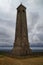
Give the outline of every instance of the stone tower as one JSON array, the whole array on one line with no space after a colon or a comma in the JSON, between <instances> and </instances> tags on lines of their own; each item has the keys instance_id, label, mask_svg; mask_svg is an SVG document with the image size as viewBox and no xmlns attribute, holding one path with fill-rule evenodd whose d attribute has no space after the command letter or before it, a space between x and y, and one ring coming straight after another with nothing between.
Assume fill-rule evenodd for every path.
<instances>
[{"instance_id":1,"label":"stone tower","mask_svg":"<svg viewBox=\"0 0 43 65\"><path fill-rule=\"evenodd\" d=\"M31 51L28 40L28 33L27 26L26 13L26 7L21 4L20 5L17 9L17 15L16 26L15 39L14 46L13 51L14 49L14 54L17 55L21 56L22 55L26 55L31 54Z\"/></svg>"}]
</instances>

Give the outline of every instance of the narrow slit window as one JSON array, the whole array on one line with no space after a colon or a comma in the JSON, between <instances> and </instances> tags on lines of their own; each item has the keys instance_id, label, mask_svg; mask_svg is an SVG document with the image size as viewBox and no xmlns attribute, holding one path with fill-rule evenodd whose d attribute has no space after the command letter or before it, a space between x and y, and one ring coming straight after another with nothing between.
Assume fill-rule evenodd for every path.
<instances>
[{"instance_id":1,"label":"narrow slit window","mask_svg":"<svg viewBox=\"0 0 43 65\"><path fill-rule=\"evenodd\" d=\"M21 10L18 10L18 14L20 11Z\"/></svg>"},{"instance_id":2,"label":"narrow slit window","mask_svg":"<svg viewBox=\"0 0 43 65\"><path fill-rule=\"evenodd\" d=\"M25 12L25 10L22 11Z\"/></svg>"}]
</instances>

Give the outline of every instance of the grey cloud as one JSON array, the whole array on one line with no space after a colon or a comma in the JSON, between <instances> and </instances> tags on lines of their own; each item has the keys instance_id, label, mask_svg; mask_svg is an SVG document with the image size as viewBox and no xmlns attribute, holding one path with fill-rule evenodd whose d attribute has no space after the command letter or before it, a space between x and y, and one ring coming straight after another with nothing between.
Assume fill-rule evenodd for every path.
<instances>
[{"instance_id":1,"label":"grey cloud","mask_svg":"<svg viewBox=\"0 0 43 65\"><path fill-rule=\"evenodd\" d=\"M39 26L37 26L37 30L40 32L43 32L43 26L41 25Z\"/></svg>"},{"instance_id":2,"label":"grey cloud","mask_svg":"<svg viewBox=\"0 0 43 65\"><path fill-rule=\"evenodd\" d=\"M39 16L39 14L38 13L34 13L34 12L30 14L30 17L31 21L30 21L32 26L33 26L37 23Z\"/></svg>"},{"instance_id":3,"label":"grey cloud","mask_svg":"<svg viewBox=\"0 0 43 65\"><path fill-rule=\"evenodd\" d=\"M25 0L20 0L20 2L25 3L27 2L27 0L23 1Z\"/></svg>"},{"instance_id":4,"label":"grey cloud","mask_svg":"<svg viewBox=\"0 0 43 65\"><path fill-rule=\"evenodd\" d=\"M29 34L30 42L32 43L33 42L33 43L38 43L39 42L42 43L43 42L43 35L42 32L43 32L43 22L42 22L42 18L40 18L39 14L38 17L35 16L34 15L32 15L33 17L32 18L30 17L30 21L31 23L30 23L30 26L28 26L29 29L28 30L30 30ZM31 24L33 24L31 25ZM39 33L41 33L39 34ZM36 15L37 15L37 14ZM32 20L33 19L33 20ZM33 25L33 26L32 25ZM32 28L31 28L32 27Z\"/></svg>"},{"instance_id":5,"label":"grey cloud","mask_svg":"<svg viewBox=\"0 0 43 65\"><path fill-rule=\"evenodd\" d=\"M15 21L11 20L0 19L0 24L2 25L9 26L13 28L15 27Z\"/></svg>"},{"instance_id":6,"label":"grey cloud","mask_svg":"<svg viewBox=\"0 0 43 65\"><path fill-rule=\"evenodd\" d=\"M28 32L32 32L32 29L34 29L34 27L37 23L39 18L39 14L36 12L30 12L30 15L28 14L29 15L28 20Z\"/></svg>"},{"instance_id":7,"label":"grey cloud","mask_svg":"<svg viewBox=\"0 0 43 65\"><path fill-rule=\"evenodd\" d=\"M37 36L39 37L40 41L43 41L43 34L38 34Z\"/></svg>"},{"instance_id":8,"label":"grey cloud","mask_svg":"<svg viewBox=\"0 0 43 65\"><path fill-rule=\"evenodd\" d=\"M11 35L9 34L8 33L5 29L1 28L3 29L0 29L0 45L4 44L3 45L5 44L8 45L6 44L11 45L12 44L13 46L13 39ZM10 32L10 31L9 30L9 32Z\"/></svg>"},{"instance_id":9,"label":"grey cloud","mask_svg":"<svg viewBox=\"0 0 43 65\"><path fill-rule=\"evenodd\" d=\"M43 0L35 0L35 3L40 6L40 5L43 6Z\"/></svg>"}]
</instances>

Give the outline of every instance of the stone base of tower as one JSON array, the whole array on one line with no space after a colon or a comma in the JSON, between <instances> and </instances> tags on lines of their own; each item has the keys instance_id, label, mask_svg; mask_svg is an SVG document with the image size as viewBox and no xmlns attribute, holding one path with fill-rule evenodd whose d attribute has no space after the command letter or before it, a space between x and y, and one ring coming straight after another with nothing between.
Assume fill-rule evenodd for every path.
<instances>
[{"instance_id":1,"label":"stone base of tower","mask_svg":"<svg viewBox=\"0 0 43 65\"><path fill-rule=\"evenodd\" d=\"M13 48L12 54L15 56L22 56L31 55L32 54L32 50L28 48L29 49L24 49L21 47L17 47Z\"/></svg>"}]
</instances>

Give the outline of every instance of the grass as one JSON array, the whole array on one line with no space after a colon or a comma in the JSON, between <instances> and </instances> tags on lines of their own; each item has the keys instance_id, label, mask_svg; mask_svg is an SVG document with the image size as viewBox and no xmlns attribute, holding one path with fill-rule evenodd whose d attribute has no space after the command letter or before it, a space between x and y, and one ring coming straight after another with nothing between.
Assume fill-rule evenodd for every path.
<instances>
[{"instance_id":1,"label":"grass","mask_svg":"<svg viewBox=\"0 0 43 65\"><path fill-rule=\"evenodd\" d=\"M43 65L43 56L38 57L34 57L28 58L30 57L27 58L23 58L25 59L21 58L23 59L19 58L13 58L1 55L0 56L0 65Z\"/></svg>"}]
</instances>

